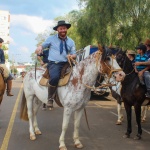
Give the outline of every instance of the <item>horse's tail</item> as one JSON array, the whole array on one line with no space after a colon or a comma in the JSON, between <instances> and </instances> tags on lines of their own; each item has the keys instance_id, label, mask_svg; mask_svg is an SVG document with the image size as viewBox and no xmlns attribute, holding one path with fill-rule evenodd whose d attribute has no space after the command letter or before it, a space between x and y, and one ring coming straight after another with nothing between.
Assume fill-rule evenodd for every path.
<instances>
[{"instance_id":1,"label":"horse's tail","mask_svg":"<svg viewBox=\"0 0 150 150\"><path fill-rule=\"evenodd\" d=\"M21 104L20 113L20 119L27 121L30 119L28 119L27 108L27 103L24 91L23 91Z\"/></svg>"}]
</instances>

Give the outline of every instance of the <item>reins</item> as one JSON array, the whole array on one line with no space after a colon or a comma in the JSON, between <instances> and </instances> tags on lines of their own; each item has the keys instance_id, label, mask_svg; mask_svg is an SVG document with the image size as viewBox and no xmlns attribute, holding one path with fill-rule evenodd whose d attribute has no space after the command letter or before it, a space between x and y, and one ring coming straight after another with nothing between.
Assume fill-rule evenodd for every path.
<instances>
[{"instance_id":1,"label":"reins","mask_svg":"<svg viewBox=\"0 0 150 150\"><path fill-rule=\"evenodd\" d=\"M125 67L125 63L127 58L126 56L123 64L123 71ZM133 73L134 71L134 67L133 70L129 73L124 75L126 75L127 76Z\"/></svg>"}]
</instances>

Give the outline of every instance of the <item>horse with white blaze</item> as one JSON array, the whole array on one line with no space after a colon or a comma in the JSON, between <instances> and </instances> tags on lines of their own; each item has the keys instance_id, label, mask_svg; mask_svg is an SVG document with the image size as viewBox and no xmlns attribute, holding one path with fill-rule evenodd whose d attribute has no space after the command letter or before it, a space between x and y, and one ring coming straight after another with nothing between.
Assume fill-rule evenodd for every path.
<instances>
[{"instance_id":1,"label":"horse with white blaze","mask_svg":"<svg viewBox=\"0 0 150 150\"><path fill-rule=\"evenodd\" d=\"M91 89L87 87L91 87L95 84L97 76L99 72L105 74L110 77L116 73L118 71L120 76L115 77L117 81L121 81L124 79L125 75L121 68L119 66L114 57L111 53L109 49L107 47L103 47L103 48L99 46L99 50L94 53L90 55L85 59L81 61L73 67L73 70L70 78L68 84L64 86L58 87L57 91L60 101L64 108L62 128L62 131L59 140L59 149L62 150L67 150L65 143L65 134L68 127L69 120L71 116L72 112L75 112L74 126L74 132L73 136L74 142L76 148L82 148L83 146L79 138L79 128L80 122L83 112L84 109L90 99L91 91ZM21 113L26 112L28 114L29 124L30 139L35 141L36 137L36 134L41 134L41 132L38 126L37 119L37 113L41 103L46 103L46 102L48 95L48 91L46 86L40 86L39 82L44 72L44 70L37 70L36 75L36 80L35 77L35 70L32 70L28 72L24 78L23 82L24 86L24 94L22 98L22 102ZM20 118L24 119L22 115L22 113Z\"/></svg>"}]
</instances>

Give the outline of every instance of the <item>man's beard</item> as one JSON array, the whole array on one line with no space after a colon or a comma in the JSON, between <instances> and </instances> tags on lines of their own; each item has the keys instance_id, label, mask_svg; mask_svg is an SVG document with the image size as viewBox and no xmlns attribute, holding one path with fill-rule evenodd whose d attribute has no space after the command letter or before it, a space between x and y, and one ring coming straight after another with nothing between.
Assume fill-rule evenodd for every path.
<instances>
[{"instance_id":1,"label":"man's beard","mask_svg":"<svg viewBox=\"0 0 150 150\"><path fill-rule=\"evenodd\" d=\"M68 32L61 32L60 31L59 36L63 38L66 37L67 33Z\"/></svg>"}]
</instances>

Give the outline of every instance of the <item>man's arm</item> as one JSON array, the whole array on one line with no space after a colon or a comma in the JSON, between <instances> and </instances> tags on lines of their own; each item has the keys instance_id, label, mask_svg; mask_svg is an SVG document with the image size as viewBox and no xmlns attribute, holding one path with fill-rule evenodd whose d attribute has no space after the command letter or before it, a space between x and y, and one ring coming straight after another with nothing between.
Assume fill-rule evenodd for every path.
<instances>
[{"instance_id":1,"label":"man's arm","mask_svg":"<svg viewBox=\"0 0 150 150\"><path fill-rule=\"evenodd\" d=\"M135 66L144 65L150 65L150 61L145 61L147 62L135 62Z\"/></svg>"},{"instance_id":2,"label":"man's arm","mask_svg":"<svg viewBox=\"0 0 150 150\"><path fill-rule=\"evenodd\" d=\"M40 47L39 45L35 51L36 54L40 54L43 53L43 48L40 44Z\"/></svg>"},{"instance_id":3,"label":"man's arm","mask_svg":"<svg viewBox=\"0 0 150 150\"><path fill-rule=\"evenodd\" d=\"M41 65L44 65L44 63L42 59L40 58L42 57L37 55L37 59L38 59Z\"/></svg>"}]
</instances>

